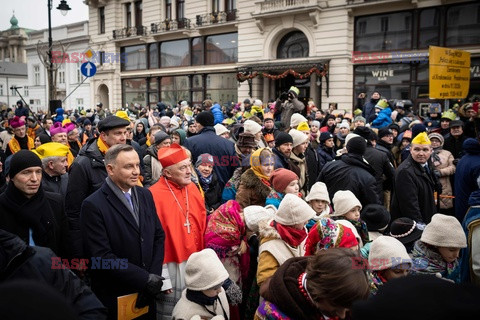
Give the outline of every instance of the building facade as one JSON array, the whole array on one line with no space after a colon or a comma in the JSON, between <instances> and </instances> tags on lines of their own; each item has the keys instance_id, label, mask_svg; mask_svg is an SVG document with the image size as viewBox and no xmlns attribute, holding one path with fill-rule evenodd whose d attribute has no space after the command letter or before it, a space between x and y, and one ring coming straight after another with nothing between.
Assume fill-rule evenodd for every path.
<instances>
[{"instance_id":1,"label":"building facade","mask_svg":"<svg viewBox=\"0 0 480 320\"><path fill-rule=\"evenodd\" d=\"M359 93L379 90L387 99L410 99L415 101L428 98L428 45L466 49L472 53L472 78L469 97L480 92L479 75L480 60L480 5L475 1L437 0L324 0L267 0L263 1L231 0L142 0L86 0L90 18L89 31L92 49L101 56L96 76L91 79L91 96L113 109L127 104L153 105L160 101L172 104L184 99L197 104L208 97L222 104L239 102L248 97L259 98L264 101L274 99L294 85L300 89L302 99L312 98L316 105L325 110L330 103L336 103L339 109L351 110Z\"/></svg>"},{"instance_id":2,"label":"building facade","mask_svg":"<svg viewBox=\"0 0 480 320\"><path fill-rule=\"evenodd\" d=\"M54 44L52 51L52 59L54 66L58 68L56 72L56 99L62 100L62 107L67 110L73 110L78 108L82 108L86 109L94 107L90 94L90 80L82 75L80 69L81 64L87 60L85 53L89 48L89 25L88 20L58 27L52 28L52 37ZM48 29L30 32L26 48L26 52L28 64L28 84L31 102L30 106L32 110L41 110L46 111L49 105L48 100L48 72L39 55L37 49L42 47L42 51L46 51L48 47Z\"/></svg>"}]
</instances>

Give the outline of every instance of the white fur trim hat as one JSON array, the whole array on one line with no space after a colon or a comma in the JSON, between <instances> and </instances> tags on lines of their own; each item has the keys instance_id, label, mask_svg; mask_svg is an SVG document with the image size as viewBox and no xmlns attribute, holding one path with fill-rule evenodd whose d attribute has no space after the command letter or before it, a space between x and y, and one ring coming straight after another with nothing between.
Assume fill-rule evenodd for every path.
<instances>
[{"instance_id":1,"label":"white fur trim hat","mask_svg":"<svg viewBox=\"0 0 480 320\"><path fill-rule=\"evenodd\" d=\"M259 230L258 224L261 221L271 220L274 216L278 210L272 205L268 205L264 207L256 205L252 205L244 208L244 216L245 222L248 228L249 229L254 232L258 232Z\"/></svg>"},{"instance_id":2,"label":"white fur trim hat","mask_svg":"<svg viewBox=\"0 0 480 320\"><path fill-rule=\"evenodd\" d=\"M244 133L249 133L254 135L261 131L262 130L262 126L256 122L252 120L246 120L244 123Z\"/></svg>"},{"instance_id":3,"label":"white fur trim hat","mask_svg":"<svg viewBox=\"0 0 480 320\"><path fill-rule=\"evenodd\" d=\"M295 114L292 114L290 122L290 126L291 128L295 128L302 122L307 122L308 124L308 120L305 117L298 113L293 113Z\"/></svg>"},{"instance_id":4,"label":"white fur trim hat","mask_svg":"<svg viewBox=\"0 0 480 320\"><path fill-rule=\"evenodd\" d=\"M214 126L216 134L217 135L221 135L228 132L230 131L224 126L223 125L218 123Z\"/></svg>"},{"instance_id":5,"label":"white fur trim hat","mask_svg":"<svg viewBox=\"0 0 480 320\"><path fill-rule=\"evenodd\" d=\"M274 217L275 221L283 225L290 226L306 222L312 218L317 214L315 212L306 202L296 195L292 194L286 194L279 206L277 213Z\"/></svg>"},{"instance_id":6,"label":"white fur trim hat","mask_svg":"<svg viewBox=\"0 0 480 320\"><path fill-rule=\"evenodd\" d=\"M310 191L310 192L305 199L308 202L312 200L322 200L328 202L328 204L330 204L330 200L328 191L326 186L325 183L321 182L316 182L312 187Z\"/></svg>"},{"instance_id":7,"label":"white fur trim hat","mask_svg":"<svg viewBox=\"0 0 480 320\"><path fill-rule=\"evenodd\" d=\"M216 253L212 249L208 248L201 251L191 254L187 261L185 268L185 283L187 288L191 290L198 291L206 290L221 284L230 277Z\"/></svg>"},{"instance_id":8,"label":"white fur trim hat","mask_svg":"<svg viewBox=\"0 0 480 320\"><path fill-rule=\"evenodd\" d=\"M338 190L335 194L332 200L334 208L334 213L330 216L340 216L344 215L349 211L358 205L362 210L362 206L360 202L353 193L349 190Z\"/></svg>"},{"instance_id":9,"label":"white fur trim hat","mask_svg":"<svg viewBox=\"0 0 480 320\"><path fill-rule=\"evenodd\" d=\"M370 251L368 259L369 265L369 269L374 270L383 270L392 268L402 264L407 263L411 264L412 261L404 245L398 240L392 237L388 236L380 236L371 243Z\"/></svg>"},{"instance_id":10,"label":"white fur trim hat","mask_svg":"<svg viewBox=\"0 0 480 320\"><path fill-rule=\"evenodd\" d=\"M295 129L291 129L289 132L289 133L293 140L292 148L293 146L293 148L305 142L309 137L304 133Z\"/></svg>"},{"instance_id":11,"label":"white fur trim hat","mask_svg":"<svg viewBox=\"0 0 480 320\"><path fill-rule=\"evenodd\" d=\"M459 221L455 217L437 213L432 218L430 223L425 228L420 239L423 242L433 246L442 247L463 248L467 247L466 236Z\"/></svg>"}]
</instances>

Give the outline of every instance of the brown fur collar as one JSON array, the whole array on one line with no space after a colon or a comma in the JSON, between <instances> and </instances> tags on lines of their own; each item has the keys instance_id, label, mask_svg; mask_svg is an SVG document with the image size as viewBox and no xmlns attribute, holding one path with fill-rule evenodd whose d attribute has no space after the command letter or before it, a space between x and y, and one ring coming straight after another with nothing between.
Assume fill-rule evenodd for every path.
<instances>
[{"instance_id":1,"label":"brown fur collar","mask_svg":"<svg viewBox=\"0 0 480 320\"><path fill-rule=\"evenodd\" d=\"M274 227L271 226L271 221L272 223L273 219L271 219L267 220L259 221L258 225L259 229L259 234L261 239L261 243L263 243L269 240L276 239L281 239L281 238L279 234Z\"/></svg>"},{"instance_id":2,"label":"brown fur collar","mask_svg":"<svg viewBox=\"0 0 480 320\"><path fill-rule=\"evenodd\" d=\"M245 188L252 189L256 190L261 196L266 198L270 193L272 189L264 184L255 174L252 169L248 169L242 174L241 178L241 182Z\"/></svg>"}]
</instances>

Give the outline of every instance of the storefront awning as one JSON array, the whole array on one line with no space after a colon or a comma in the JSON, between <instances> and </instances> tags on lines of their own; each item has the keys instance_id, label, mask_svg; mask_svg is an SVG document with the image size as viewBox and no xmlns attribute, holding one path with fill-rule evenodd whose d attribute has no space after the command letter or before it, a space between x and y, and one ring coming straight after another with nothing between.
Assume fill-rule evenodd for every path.
<instances>
[{"instance_id":1,"label":"storefront awning","mask_svg":"<svg viewBox=\"0 0 480 320\"><path fill-rule=\"evenodd\" d=\"M329 60L311 60L313 61L303 62L279 61L266 62L262 63L250 64L238 67L238 71L241 72L265 71L278 72L282 73L287 70L291 69L299 71L297 72L308 70L316 66L319 69L328 71L328 66Z\"/></svg>"}]
</instances>

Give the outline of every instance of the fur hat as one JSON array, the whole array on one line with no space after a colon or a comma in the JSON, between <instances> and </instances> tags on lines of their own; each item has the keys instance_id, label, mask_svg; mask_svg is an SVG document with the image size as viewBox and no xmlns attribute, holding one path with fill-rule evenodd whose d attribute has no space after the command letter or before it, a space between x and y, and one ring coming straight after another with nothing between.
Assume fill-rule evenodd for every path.
<instances>
[{"instance_id":1,"label":"fur hat","mask_svg":"<svg viewBox=\"0 0 480 320\"><path fill-rule=\"evenodd\" d=\"M220 284L221 284L230 277L214 250L208 248L198 252L196 252L190 255L185 266L185 284L188 289L198 291L207 290Z\"/></svg>"},{"instance_id":2,"label":"fur hat","mask_svg":"<svg viewBox=\"0 0 480 320\"><path fill-rule=\"evenodd\" d=\"M254 135L256 134L262 130L262 126L256 122L252 120L246 120L244 123L244 131L245 133L249 133Z\"/></svg>"},{"instance_id":3,"label":"fur hat","mask_svg":"<svg viewBox=\"0 0 480 320\"><path fill-rule=\"evenodd\" d=\"M254 148L257 146L256 144L254 135L247 133L240 133L236 145L239 147L249 147Z\"/></svg>"},{"instance_id":4,"label":"fur hat","mask_svg":"<svg viewBox=\"0 0 480 320\"><path fill-rule=\"evenodd\" d=\"M312 200L322 200L328 202L328 204L330 204L330 200L328 191L325 183L321 182L316 182L311 188L311 189L309 193L305 199L308 203Z\"/></svg>"},{"instance_id":5,"label":"fur hat","mask_svg":"<svg viewBox=\"0 0 480 320\"><path fill-rule=\"evenodd\" d=\"M215 128L216 135L221 135L230 131L223 125L218 123L219 124L215 124L214 128Z\"/></svg>"},{"instance_id":6,"label":"fur hat","mask_svg":"<svg viewBox=\"0 0 480 320\"><path fill-rule=\"evenodd\" d=\"M256 205L252 205L244 208L244 216L245 222L248 228L249 229L254 232L259 232L258 222L263 221L271 220L274 216L278 210L272 205L268 205L264 207Z\"/></svg>"},{"instance_id":7,"label":"fur hat","mask_svg":"<svg viewBox=\"0 0 480 320\"><path fill-rule=\"evenodd\" d=\"M390 214L387 210L383 205L375 204L372 203L365 206L361 212L361 218L367 225L368 231L378 231L383 229L387 227L389 223L391 218Z\"/></svg>"},{"instance_id":8,"label":"fur hat","mask_svg":"<svg viewBox=\"0 0 480 320\"><path fill-rule=\"evenodd\" d=\"M371 243L370 251L368 259L369 263L369 268L372 270L383 270L392 268L405 263L412 263L410 256L409 256L405 247L400 241L392 237L386 236L380 236Z\"/></svg>"},{"instance_id":9,"label":"fur hat","mask_svg":"<svg viewBox=\"0 0 480 320\"><path fill-rule=\"evenodd\" d=\"M283 225L289 226L298 224L306 222L312 218L316 213L306 202L296 195L292 194L286 194L279 206L277 213L274 217L275 221Z\"/></svg>"},{"instance_id":10,"label":"fur hat","mask_svg":"<svg viewBox=\"0 0 480 320\"><path fill-rule=\"evenodd\" d=\"M295 128L301 123L303 122L307 122L308 124L308 121L304 116L299 113L293 113L290 120L290 127Z\"/></svg>"},{"instance_id":11,"label":"fur hat","mask_svg":"<svg viewBox=\"0 0 480 320\"><path fill-rule=\"evenodd\" d=\"M299 180L298 176L292 171L287 169L281 168L277 168L279 169L274 170L270 177L270 182L272 185L274 190L283 194L286 188L291 182L295 180Z\"/></svg>"},{"instance_id":12,"label":"fur hat","mask_svg":"<svg viewBox=\"0 0 480 320\"><path fill-rule=\"evenodd\" d=\"M293 148L305 142L309 137L305 134L302 132L295 129L291 129L289 132L289 134L292 138L293 142L292 146Z\"/></svg>"},{"instance_id":13,"label":"fur hat","mask_svg":"<svg viewBox=\"0 0 480 320\"><path fill-rule=\"evenodd\" d=\"M353 193L349 190L338 190L334 195L333 200L332 198L334 209L334 213L331 214L331 216L342 216L355 207L358 206L362 209L362 206L360 202Z\"/></svg>"},{"instance_id":14,"label":"fur hat","mask_svg":"<svg viewBox=\"0 0 480 320\"><path fill-rule=\"evenodd\" d=\"M442 247L463 248L467 247L466 236L459 221L455 217L437 213L432 218L430 223L425 228L420 239L423 242L433 246Z\"/></svg>"}]
</instances>

